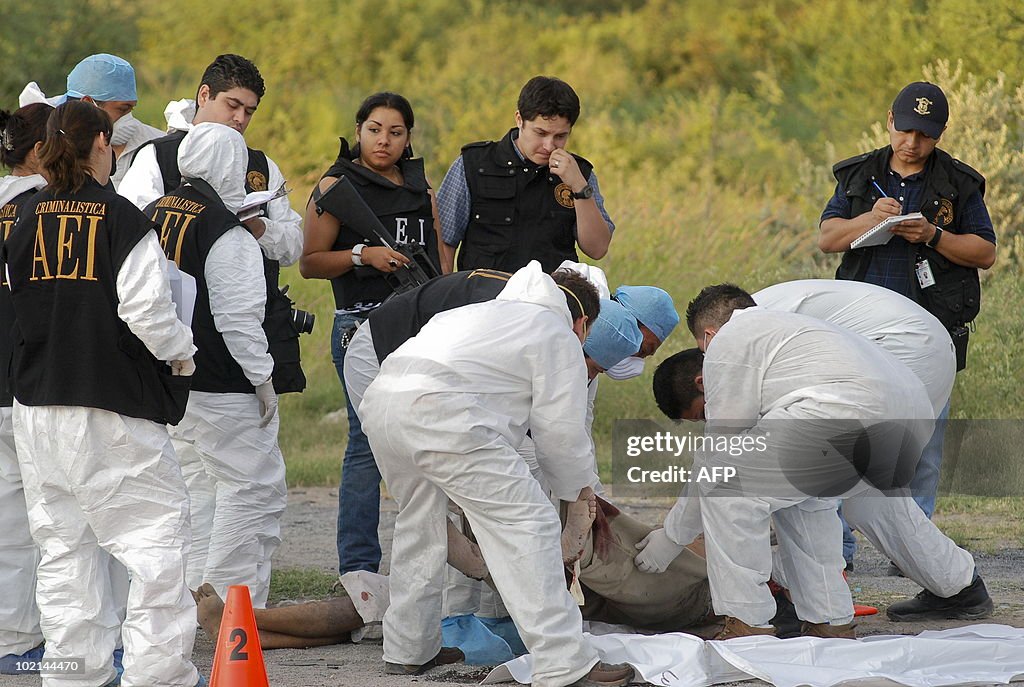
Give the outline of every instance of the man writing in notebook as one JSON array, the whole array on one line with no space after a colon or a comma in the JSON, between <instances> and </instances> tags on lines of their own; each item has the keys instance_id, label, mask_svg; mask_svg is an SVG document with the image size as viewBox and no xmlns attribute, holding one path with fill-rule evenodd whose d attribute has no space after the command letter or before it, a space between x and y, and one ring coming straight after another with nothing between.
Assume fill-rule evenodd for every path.
<instances>
[{"instance_id":1,"label":"man writing in notebook","mask_svg":"<svg viewBox=\"0 0 1024 687\"><path fill-rule=\"evenodd\" d=\"M839 162L832 168L838 184L821 217L819 247L824 253L844 253L835 277L873 283L898 292L921 304L948 328L957 347L958 369L962 369L966 361L967 325L977 315L980 304L979 269L989 269L995 261L995 233L984 202L985 180L980 173L936 147L945 129L949 113L947 99L939 87L929 82L910 83L896 97L886 119L890 145ZM948 401L936 424L935 434L925 449L911 486L917 502L929 517L933 511L942 455L942 438L949 407ZM891 230L894 236L885 244L851 250L851 242L888 217L920 211L924 218L900 223Z\"/></svg>"}]
</instances>

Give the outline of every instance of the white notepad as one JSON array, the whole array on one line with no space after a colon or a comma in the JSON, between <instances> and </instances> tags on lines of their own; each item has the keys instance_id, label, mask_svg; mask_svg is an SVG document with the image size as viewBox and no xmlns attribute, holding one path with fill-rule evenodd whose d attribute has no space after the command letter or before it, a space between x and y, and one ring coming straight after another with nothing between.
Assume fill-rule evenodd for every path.
<instances>
[{"instance_id":1,"label":"white notepad","mask_svg":"<svg viewBox=\"0 0 1024 687\"><path fill-rule=\"evenodd\" d=\"M890 229L894 226L902 222L920 219L924 219L923 215L919 212L909 214L894 216L888 218L879 223L851 242L850 248L853 249L887 244L893 235Z\"/></svg>"}]
</instances>

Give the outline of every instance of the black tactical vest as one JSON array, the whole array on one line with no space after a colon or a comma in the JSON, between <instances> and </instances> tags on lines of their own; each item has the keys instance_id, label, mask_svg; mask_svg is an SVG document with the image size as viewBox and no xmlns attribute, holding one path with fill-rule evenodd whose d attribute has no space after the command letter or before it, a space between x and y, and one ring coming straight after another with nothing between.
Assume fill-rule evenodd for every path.
<instances>
[{"instance_id":1,"label":"black tactical vest","mask_svg":"<svg viewBox=\"0 0 1024 687\"><path fill-rule=\"evenodd\" d=\"M553 271L565 260L577 261L575 228L576 220L572 190L548 169L521 158L515 149L512 137L513 129L500 141L468 144L461 151L471 202L470 221L459 250L458 265L460 270L483 268L514 272L534 260L539 260L545 273ZM589 179L593 166L584 158L574 155L584 178Z\"/></svg>"},{"instance_id":2,"label":"black tactical vest","mask_svg":"<svg viewBox=\"0 0 1024 687\"><path fill-rule=\"evenodd\" d=\"M906 268L911 277L911 297L939 319L949 329L971 322L979 313L981 296L978 269L954 264L934 249L924 244L907 243ZM936 148L928 160L924 171L925 184L920 211L928 221L952 233L960 233L961 204L977 191L984 195L985 180L978 172ZM884 180L892 153L891 147L887 146L837 163L833 169L835 177L851 203L851 218L871 210L879 195L871 182ZM868 247L845 251L836 274L837 279L863 280L877 247ZM928 259L936 283L932 286L922 290L914 276L916 264L921 259Z\"/></svg>"},{"instance_id":3,"label":"black tactical vest","mask_svg":"<svg viewBox=\"0 0 1024 687\"><path fill-rule=\"evenodd\" d=\"M159 227L160 243L168 259L174 261L182 272L189 274L196 280L197 293L191 326L197 351L194 360L196 367L192 382L192 390L214 393L254 393L254 388L228 349L221 334L217 331L210 308L208 287L205 275L206 260L213 244L229 230L240 225L237 216L227 210L218 198L210 198L194 187L184 186L150 204L145 211Z\"/></svg>"},{"instance_id":4,"label":"black tactical vest","mask_svg":"<svg viewBox=\"0 0 1024 687\"><path fill-rule=\"evenodd\" d=\"M0 407L11 407L13 403L13 396L10 379L12 371L13 351L17 335L14 308L6 273L3 267L3 247L24 207L38 190L32 189L19 194L0 207Z\"/></svg>"},{"instance_id":5,"label":"black tactical vest","mask_svg":"<svg viewBox=\"0 0 1024 687\"><path fill-rule=\"evenodd\" d=\"M33 406L60 405L97 408L165 424L175 424L182 418L187 400L189 377L171 376L169 366L157 360L118 316L117 275L130 251L154 228L150 220L124 198L106 190L91 178L77 194L56 194L44 189L29 201L6 244L14 305L21 336L14 350L14 395L21 404Z\"/></svg>"},{"instance_id":6,"label":"black tactical vest","mask_svg":"<svg viewBox=\"0 0 1024 687\"><path fill-rule=\"evenodd\" d=\"M492 270L474 270L457 272L439 277L418 288L396 295L370 314L369 319L374 348L379 362L383 360L409 339L417 335L424 325L436 314L455 308L494 299L506 285L511 274Z\"/></svg>"},{"instance_id":7,"label":"black tactical vest","mask_svg":"<svg viewBox=\"0 0 1024 687\"><path fill-rule=\"evenodd\" d=\"M263 325L274 361L273 383L276 393L299 392L305 388L306 382L300 363L299 333L292 322L291 309L292 303L281 291L279 286L280 262L263 256L264 270L267 286L267 298L266 313ZM165 195L171 193L181 185L181 177L177 162L178 148L187 131L175 131L148 144L154 146L155 156L163 179ZM245 186L246 193L268 190L269 166L266 155L261 151L248 148L248 162Z\"/></svg>"},{"instance_id":8,"label":"black tactical vest","mask_svg":"<svg viewBox=\"0 0 1024 687\"><path fill-rule=\"evenodd\" d=\"M421 244L440 274L440 262L432 206L422 158L400 159L397 164L402 174L404 185L400 186L352 161L358 157L358 146L350 152L347 142L342 138L339 156L323 177L338 177L343 175L351 181L363 200L400 245L415 241ZM393 289L377 271L371 267L351 270L330 280L337 310L350 309L362 305L373 305L381 303L393 293ZM348 250L360 243L372 245L367 239L350 228L342 221L332 250Z\"/></svg>"}]
</instances>

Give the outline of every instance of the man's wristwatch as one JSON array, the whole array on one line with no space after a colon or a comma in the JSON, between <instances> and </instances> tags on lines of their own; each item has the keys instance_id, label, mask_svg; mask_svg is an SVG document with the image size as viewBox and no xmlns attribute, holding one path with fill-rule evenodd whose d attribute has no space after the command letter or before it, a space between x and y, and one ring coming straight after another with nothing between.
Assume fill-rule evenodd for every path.
<instances>
[{"instance_id":1,"label":"man's wristwatch","mask_svg":"<svg viewBox=\"0 0 1024 687\"><path fill-rule=\"evenodd\" d=\"M935 224L935 231L932 238L926 243L930 247L936 247L943 233L942 229Z\"/></svg>"},{"instance_id":2,"label":"man's wristwatch","mask_svg":"<svg viewBox=\"0 0 1024 687\"><path fill-rule=\"evenodd\" d=\"M366 248L366 244L361 243L354 246L351 251L353 265L357 266L361 266L364 264L362 258L362 251Z\"/></svg>"},{"instance_id":3,"label":"man's wristwatch","mask_svg":"<svg viewBox=\"0 0 1024 687\"><path fill-rule=\"evenodd\" d=\"M577 192L572 192L572 198L577 199L587 199L592 198L594 194L594 190L592 186L588 183L584 188Z\"/></svg>"}]
</instances>

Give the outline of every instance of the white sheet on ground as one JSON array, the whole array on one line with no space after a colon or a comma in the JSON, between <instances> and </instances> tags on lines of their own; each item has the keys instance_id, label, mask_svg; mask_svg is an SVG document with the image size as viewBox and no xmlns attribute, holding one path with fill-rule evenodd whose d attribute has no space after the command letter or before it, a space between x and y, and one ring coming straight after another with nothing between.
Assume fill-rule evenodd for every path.
<instances>
[{"instance_id":1,"label":"white sheet on ground","mask_svg":"<svg viewBox=\"0 0 1024 687\"><path fill-rule=\"evenodd\" d=\"M605 662L629 662L646 681L668 687L702 687L739 680L760 679L779 687L831 687L845 683L896 684L912 687L944 687L975 684L1005 684L1016 678L1024 678L1024 629L994 624L983 624L937 631L926 631L916 636L873 636L854 641L835 639L801 638L782 640L771 637L753 637L724 641L704 641L690 635L675 633L647 636L623 634L585 635ZM527 655L496 667L481 683L490 684L512 681L529 682L531 658Z\"/></svg>"}]
</instances>

